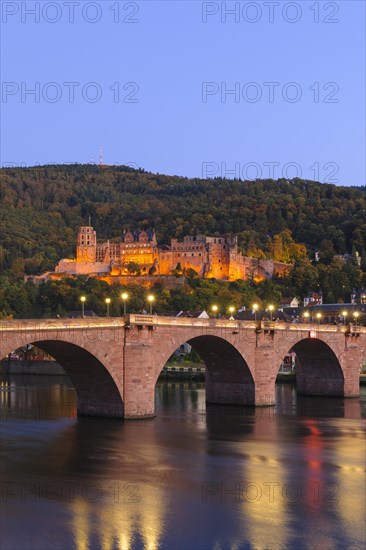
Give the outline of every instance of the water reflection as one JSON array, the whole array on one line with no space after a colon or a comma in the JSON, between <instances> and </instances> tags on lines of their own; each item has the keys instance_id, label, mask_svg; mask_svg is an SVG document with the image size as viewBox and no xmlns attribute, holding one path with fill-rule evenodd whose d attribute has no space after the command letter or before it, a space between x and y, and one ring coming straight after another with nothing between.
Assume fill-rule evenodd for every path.
<instances>
[{"instance_id":1,"label":"water reflection","mask_svg":"<svg viewBox=\"0 0 366 550\"><path fill-rule=\"evenodd\" d=\"M2 493L0 546L2 550L74 548L78 550L155 549L300 548L362 548L364 541L364 513L365 450L363 418L365 414L365 387L361 400L351 399L298 397L290 384L277 386L277 406L259 409L241 407L205 405L204 384L179 382L158 384L156 392L157 419L125 423L115 420L76 417L74 392L67 378L13 376L0 379L1 413Z\"/></svg>"}]
</instances>

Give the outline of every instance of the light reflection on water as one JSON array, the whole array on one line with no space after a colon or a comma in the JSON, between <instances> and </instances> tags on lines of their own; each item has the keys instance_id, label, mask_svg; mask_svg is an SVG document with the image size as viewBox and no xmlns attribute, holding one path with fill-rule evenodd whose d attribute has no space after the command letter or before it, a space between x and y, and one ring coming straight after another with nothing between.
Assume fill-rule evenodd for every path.
<instances>
[{"instance_id":1,"label":"light reflection on water","mask_svg":"<svg viewBox=\"0 0 366 550\"><path fill-rule=\"evenodd\" d=\"M366 408L366 392L363 386L361 399L297 397L293 386L288 384L277 385L277 407L261 409L206 405L204 383L160 382L156 388L157 419L128 422L104 419L76 418L75 393L66 377L18 376L0 378L1 420L1 473L0 550L86 549L214 549L353 548L363 548L365 541L365 439L363 420Z\"/></svg>"}]
</instances>

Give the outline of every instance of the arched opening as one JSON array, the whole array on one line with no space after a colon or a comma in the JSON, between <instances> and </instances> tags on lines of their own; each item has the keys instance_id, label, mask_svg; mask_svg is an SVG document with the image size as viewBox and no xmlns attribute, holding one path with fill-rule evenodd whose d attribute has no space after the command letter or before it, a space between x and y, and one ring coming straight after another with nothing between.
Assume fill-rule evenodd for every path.
<instances>
[{"instance_id":1,"label":"arched opening","mask_svg":"<svg viewBox=\"0 0 366 550\"><path fill-rule=\"evenodd\" d=\"M55 340L43 340L30 343L46 353L56 361L64 370L69 377L74 387L77 397L77 406L78 414L88 416L111 417L124 418L124 405L118 387L109 372L99 360L92 354L83 348L74 344L65 341Z\"/></svg>"},{"instance_id":2,"label":"arched opening","mask_svg":"<svg viewBox=\"0 0 366 550\"><path fill-rule=\"evenodd\" d=\"M255 387L253 378L249 368L244 358L238 350L228 341L212 335L201 335L187 340L186 342L203 360L205 367L206 402L216 404L241 405L255 405ZM190 377L190 372L183 367L178 367L177 375ZM177 348L178 355L182 353L183 344Z\"/></svg>"},{"instance_id":3,"label":"arched opening","mask_svg":"<svg viewBox=\"0 0 366 550\"><path fill-rule=\"evenodd\" d=\"M300 341L294 345L290 352L295 354L294 362L296 375L296 385L297 393L305 395L334 396L344 396L344 377L341 366L337 357L331 348L324 341L314 338L307 338Z\"/></svg>"}]
</instances>

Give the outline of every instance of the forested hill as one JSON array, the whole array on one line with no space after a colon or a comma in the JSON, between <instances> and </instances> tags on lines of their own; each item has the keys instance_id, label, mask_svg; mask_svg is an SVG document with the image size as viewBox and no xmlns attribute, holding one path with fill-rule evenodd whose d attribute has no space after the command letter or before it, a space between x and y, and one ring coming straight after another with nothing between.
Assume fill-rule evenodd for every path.
<instances>
[{"instance_id":1,"label":"forested hill","mask_svg":"<svg viewBox=\"0 0 366 550\"><path fill-rule=\"evenodd\" d=\"M41 167L1 169L1 188L0 233L2 270L14 273L38 273L54 267L59 258L73 255L77 227L87 223L89 214L100 238L118 238L123 229L155 227L159 243L169 243L171 237L182 237L188 234L237 234L243 251L249 254L267 253L269 238L286 229L290 230L295 241L306 245L310 255L318 248L341 254L358 250L365 263L366 237L366 187L343 187L302 180L268 180L246 181L218 179L207 180L158 175L125 167L102 167L94 165L54 165Z\"/></svg>"}]
</instances>

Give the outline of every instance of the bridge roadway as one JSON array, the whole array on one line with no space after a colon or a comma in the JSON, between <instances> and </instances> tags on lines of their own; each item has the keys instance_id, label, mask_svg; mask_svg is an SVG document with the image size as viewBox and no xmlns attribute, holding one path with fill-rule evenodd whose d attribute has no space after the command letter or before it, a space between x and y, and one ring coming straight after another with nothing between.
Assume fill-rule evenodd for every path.
<instances>
[{"instance_id":1,"label":"bridge roadway","mask_svg":"<svg viewBox=\"0 0 366 550\"><path fill-rule=\"evenodd\" d=\"M287 324L282 322L184 318L132 314L119 318L52 319L0 321L0 357L5 357L12 351L31 342L54 357L64 368L72 380L77 394L79 414L133 419L155 415L154 394L156 381L167 360L182 343L187 342L201 355L206 365L206 400L211 403L264 406L275 404L275 380L283 358L291 350L297 354L297 392L309 395L332 395L348 397L359 397L359 375L362 364L366 361L366 328L354 325L342 326L315 324Z\"/></svg>"}]
</instances>

